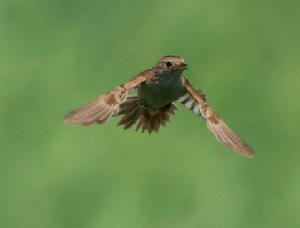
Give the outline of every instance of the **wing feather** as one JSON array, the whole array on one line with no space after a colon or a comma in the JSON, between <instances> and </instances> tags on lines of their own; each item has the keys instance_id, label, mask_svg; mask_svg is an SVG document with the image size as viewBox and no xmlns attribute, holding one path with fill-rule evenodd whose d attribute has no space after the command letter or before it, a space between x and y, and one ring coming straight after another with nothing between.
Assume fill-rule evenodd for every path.
<instances>
[{"instance_id":1,"label":"wing feather","mask_svg":"<svg viewBox=\"0 0 300 228\"><path fill-rule=\"evenodd\" d=\"M137 87L143 82L150 79L156 75L151 69L142 72L137 75L127 82L119 86L114 90L107 93L99 97L93 101L86 104L70 112L64 116L64 123L80 124L86 126L96 123L101 124L105 123L110 117L118 114L120 110L120 105L125 102L126 102L128 93L133 89Z\"/></svg>"},{"instance_id":2,"label":"wing feather","mask_svg":"<svg viewBox=\"0 0 300 228\"><path fill-rule=\"evenodd\" d=\"M246 142L241 139L219 116L208 104L206 100L205 95L200 91L193 88L193 87L185 77L181 77L181 81L184 87L185 86L187 93L178 99L179 102L185 105L189 109L197 116L201 116L205 119L208 128L213 134L219 142L244 156L249 157L254 157L254 151L248 146Z\"/></svg>"}]
</instances>

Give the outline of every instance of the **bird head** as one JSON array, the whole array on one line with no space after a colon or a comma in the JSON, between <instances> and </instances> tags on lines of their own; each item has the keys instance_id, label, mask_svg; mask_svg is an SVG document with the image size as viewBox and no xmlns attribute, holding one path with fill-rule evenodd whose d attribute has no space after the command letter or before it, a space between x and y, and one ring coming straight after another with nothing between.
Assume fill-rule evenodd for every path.
<instances>
[{"instance_id":1,"label":"bird head","mask_svg":"<svg viewBox=\"0 0 300 228\"><path fill-rule=\"evenodd\" d=\"M179 56L173 56L169 55L167 56L161 57L155 66L155 67L159 72L160 73L172 73L176 72L180 73L187 69L187 65L185 62L184 58L183 58Z\"/></svg>"}]
</instances>

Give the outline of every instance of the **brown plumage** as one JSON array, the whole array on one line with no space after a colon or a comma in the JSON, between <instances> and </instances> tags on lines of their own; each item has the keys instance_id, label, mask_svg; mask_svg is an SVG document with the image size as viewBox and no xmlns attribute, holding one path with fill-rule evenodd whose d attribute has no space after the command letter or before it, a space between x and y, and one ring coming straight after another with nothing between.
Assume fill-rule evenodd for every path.
<instances>
[{"instance_id":1,"label":"brown plumage","mask_svg":"<svg viewBox=\"0 0 300 228\"><path fill-rule=\"evenodd\" d=\"M153 68L142 72L126 83L119 86L116 89L109 92L93 101L74 110L67 114L64 119L65 123L80 124L84 126L88 126L95 123L102 124L106 122L111 116L122 116L118 124L125 129L129 129L136 124L136 130L147 131L150 133L158 131L160 127L165 125L175 113L177 109L173 102L177 101L193 112L197 116L202 117L206 122L208 128L213 134L219 142L246 157L253 157L255 152L231 129L207 103L205 96L201 91L194 89L187 79L181 73L187 68L183 58L176 56L166 56L161 58ZM127 96L132 89L137 89L137 96Z\"/></svg>"},{"instance_id":2,"label":"brown plumage","mask_svg":"<svg viewBox=\"0 0 300 228\"><path fill-rule=\"evenodd\" d=\"M129 129L133 125L137 123L136 130L141 130L142 132L147 131L151 134L153 131L157 132L162 124L163 127L169 120L171 116L174 115L177 108L174 104L169 104L159 110L159 112L154 115L150 115L146 109L140 104L137 96L127 97L127 100L121 104L120 109L117 115L123 115L119 122L118 121L118 126L123 126L124 129Z\"/></svg>"},{"instance_id":3,"label":"brown plumage","mask_svg":"<svg viewBox=\"0 0 300 228\"><path fill-rule=\"evenodd\" d=\"M240 153L242 155L249 157L253 157L254 153L252 149L232 130L230 128L208 104L207 104L205 96L201 91L195 90L186 78L182 77L181 79L182 83L187 89L187 94L182 98L185 98L178 101L183 104L192 111L195 115L203 117L206 121L208 129L212 132L219 142L228 147L232 148L236 152Z\"/></svg>"}]
</instances>

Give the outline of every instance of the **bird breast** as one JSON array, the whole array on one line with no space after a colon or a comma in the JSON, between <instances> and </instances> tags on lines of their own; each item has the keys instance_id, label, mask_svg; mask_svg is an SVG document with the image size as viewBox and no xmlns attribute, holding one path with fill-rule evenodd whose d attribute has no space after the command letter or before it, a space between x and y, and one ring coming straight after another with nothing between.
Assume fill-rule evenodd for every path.
<instances>
[{"instance_id":1,"label":"bird breast","mask_svg":"<svg viewBox=\"0 0 300 228\"><path fill-rule=\"evenodd\" d=\"M138 96L141 104L152 108L153 109L159 109L166 105L171 103L175 101L180 97L186 92L185 88L181 85L180 77L173 77L168 80L169 79L158 80L157 82L153 83L144 83L139 87L138 92Z\"/></svg>"}]
</instances>

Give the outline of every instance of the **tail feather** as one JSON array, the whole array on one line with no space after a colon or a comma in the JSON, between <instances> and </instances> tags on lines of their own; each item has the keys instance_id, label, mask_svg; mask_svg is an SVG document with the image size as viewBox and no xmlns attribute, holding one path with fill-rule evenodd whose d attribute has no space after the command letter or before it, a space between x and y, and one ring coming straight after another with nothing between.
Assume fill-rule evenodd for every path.
<instances>
[{"instance_id":1,"label":"tail feather","mask_svg":"<svg viewBox=\"0 0 300 228\"><path fill-rule=\"evenodd\" d=\"M152 115L140 105L137 96L128 97L126 101L120 106L120 109L117 115L123 115L121 119L117 124L123 126L125 130L129 128L136 123L136 130L141 129L142 133L147 131L151 134L153 131L156 132L158 131L161 125L163 126L169 121L171 116L174 115L177 108L174 104L167 105L161 109L159 113Z\"/></svg>"},{"instance_id":2,"label":"tail feather","mask_svg":"<svg viewBox=\"0 0 300 228\"><path fill-rule=\"evenodd\" d=\"M156 132L158 131L161 125L163 126L169 121L171 116L175 114L176 109L177 109L175 105L171 104L166 108L166 109L152 116L147 112L144 112L142 116L139 119L137 124L136 129L137 130L141 129L142 132L147 131L151 134L153 131Z\"/></svg>"}]
</instances>

